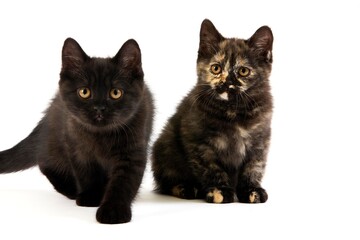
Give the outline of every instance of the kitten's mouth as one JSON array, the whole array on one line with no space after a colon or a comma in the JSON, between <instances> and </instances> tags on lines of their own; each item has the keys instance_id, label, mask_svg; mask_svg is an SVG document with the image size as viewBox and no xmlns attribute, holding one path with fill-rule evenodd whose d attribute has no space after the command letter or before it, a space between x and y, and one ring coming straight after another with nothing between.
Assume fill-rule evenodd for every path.
<instances>
[{"instance_id":1,"label":"kitten's mouth","mask_svg":"<svg viewBox=\"0 0 360 240\"><path fill-rule=\"evenodd\" d=\"M235 86L236 85L230 85L228 86L224 85L220 85L218 86L217 86L216 90L220 98L224 100L229 100L229 95L233 95L232 96L236 95L240 93L240 88Z\"/></svg>"},{"instance_id":2,"label":"kitten's mouth","mask_svg":"<svg viewBox=\"0 0 360 240\"><path fill-rule=\"evenodd\" d=\"M95 116L95 120L99 122L100 122L104 120L104 116L101 114L99 114Z\"/></svg>"}]
</instances>

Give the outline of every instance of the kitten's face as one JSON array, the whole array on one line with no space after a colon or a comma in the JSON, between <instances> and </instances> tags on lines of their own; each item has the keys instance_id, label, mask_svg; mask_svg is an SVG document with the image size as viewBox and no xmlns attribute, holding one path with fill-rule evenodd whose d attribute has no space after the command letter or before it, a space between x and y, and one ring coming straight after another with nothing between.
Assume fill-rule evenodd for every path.
<instances>
[{"instance_id":1,"label":"kitten's face","mask_svg":"<svg viewBox=\"0 0 360 240\"><path fill-rule=\"evenodd\" d=\"M141 67L141 63L140 50L135 41L131 40L125 43L116 56L112 58L91 58L86 55L78 44L72 38L65 41L63 52L63 66L61 74L60 87L60 94L67 108L74 118L83 124L90 128L111 128L126 124L127 120L133 115L137 108L141 98L143 89L143 73Z\"/></svg>"},{"instance_id":2,"label":"kitten's face","mask_svg":"<svg viewBox=\"0 0 360 240\"><path fill-rule=\"evenodd\" d=\"M272 55L271 53L273 40L271 30L267 27L260 28L249 40L237 39L233 38L229 39L224 38L215 28L210 21L205 20L202 25L200 36L200 44L197 68L199 80L198 84L210 86L216 93L217 98L226 101L240 94L244 94L260 85L263 81L267 81L271 70Z\"/></svg>"}]
</instances>

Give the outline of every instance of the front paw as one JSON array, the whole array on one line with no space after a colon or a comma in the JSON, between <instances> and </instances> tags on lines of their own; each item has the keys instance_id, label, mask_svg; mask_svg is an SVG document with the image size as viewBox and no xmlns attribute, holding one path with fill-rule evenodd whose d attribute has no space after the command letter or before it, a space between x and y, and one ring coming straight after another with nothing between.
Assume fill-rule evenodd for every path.
<instances>
[{"instance_id":1,"label":"front paw","mask_svg":"<svg viewBox=\"0 0 360 240\"><path fill-rule=\"evenodd\" d=\"M114 204L108 204L104 203L106 204L101 205L97 211L96 216L96 218L99 223L110 224L114 224L125 223L130 222L132 215L130 206L118 206Z\"/></svg>"},{"instance_id":2,"label":"front paw","mask_svg":"<svg viewBox=\"0 0 360 240\"><path fill-rule=\"evenodd\" d=\"M207 191L206 198L206 202L211 203L230 203L234 201L234 192L232 189L228 188L218 188L214 187L216 188L209 188Z\"/></svg>"},{"instance_id":3,"label":"front paw","mask_svg":"<svg viewBox=\"0 0 360 240\"><path fill-rule=\"evenodd\" d=\"M240 191L242 192L238 193L239 202L246 203L263 203L267 201L268 197L268 195L264 188L258 187L260 188L252 188L245 191Z\"/></svg>"}]
</instances>

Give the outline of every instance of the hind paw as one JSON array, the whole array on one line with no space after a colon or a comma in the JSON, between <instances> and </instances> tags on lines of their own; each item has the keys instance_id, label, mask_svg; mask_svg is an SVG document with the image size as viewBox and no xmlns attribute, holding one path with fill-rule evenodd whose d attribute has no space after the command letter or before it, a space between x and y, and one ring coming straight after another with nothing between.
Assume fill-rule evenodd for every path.
<instances>
[{"instance_id":1,"label":"hind paw","mask_svg":"<svg viewBox=\"0 0 360 240\"><path fill-rule=\"evenodd\" d=\"M197 196L198 190L194 187L186 187L183 185L177 185L172 188L172 195L179 198L186 199L195 199Z\"/></svg>"}]
</instances>

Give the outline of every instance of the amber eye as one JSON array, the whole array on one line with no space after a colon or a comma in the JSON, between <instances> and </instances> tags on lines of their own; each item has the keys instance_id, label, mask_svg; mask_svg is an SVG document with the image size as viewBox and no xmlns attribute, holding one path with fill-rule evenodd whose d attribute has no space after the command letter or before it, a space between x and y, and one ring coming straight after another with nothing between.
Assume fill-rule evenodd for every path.
<instances>
[{"instance_id":1,"label":"amber eye","mask_svg":"<svg viewBox=\"0 0 360 240\"><path fill-rule=\"evenodd\" d=\"M212 64L210 69L212 73L216 75L221 73L222 69L220 65L218 64Z\"/></svg>"},{"instance_id":2,"label":"amber eye","mask_svg":"<svg viewBox=\"0 0 360 240\"><path fill-rule=\"evenodd\" d=\"M250 73L250 69L245 67L240 67L239 71L238 72L241 77L247 77Z\"/></svg>"},{"instance_id":3,"label":"amber eye","mask_svg":"<svg viewBox=\"0 0 360 240\"><path fill-rule=\"evenodd\" d=\"M122 91L119 89L115 88L111 90L110 93L110 97L115 100L120 98L122 95Z\"/></svg>"},{"instance_id":4,"label":"amber eye","mask_svg":"<svg viewBox=\"0 0 360 240\"><path fill-rule=\"evenodd\" d=\"M87 99L91 96L91 92L89 88L85 87L78 89L78 94L81 98L86 99Z\"/></svg>"}]
</instances>

